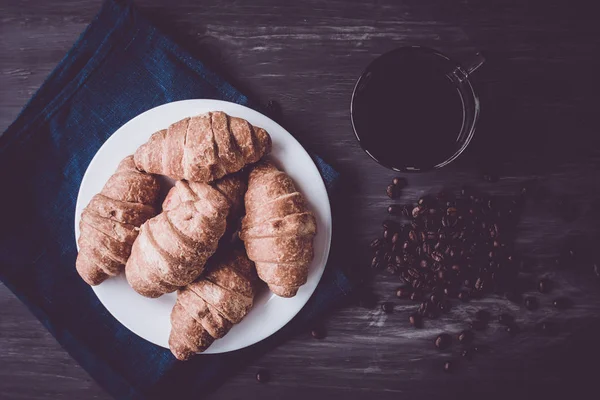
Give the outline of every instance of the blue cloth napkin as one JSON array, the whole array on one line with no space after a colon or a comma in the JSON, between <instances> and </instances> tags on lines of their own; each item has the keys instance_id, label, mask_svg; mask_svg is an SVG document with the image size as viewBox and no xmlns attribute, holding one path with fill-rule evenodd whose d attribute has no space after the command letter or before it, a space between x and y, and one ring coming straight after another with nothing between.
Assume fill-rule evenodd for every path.
<instances>
[{"instance_id":1,"label":"blue cloth napkin","mask_svg":"<svg viewBox=\"0 0 600 400\"><path fill-rule=\"evenodd\" d=\"M349 292L352 284L336 265L329 265L316 292L295 319L283 329L268 339L249 348L226 354L197 356L188 362L178 362L169 351L139 338L114 319L100 303L91 289L80 279L75 270L76 248L74 233L74 213L77 194L83 174L93 156L108 137L131 118L158 105L182 99L205 98L219 99L251 106L248 98L160 33L127 1L106 1L99 13L14 122L0 138L0 179L3 189L0 203L3 214L0 230L0 280L21 299L62 345L88 372L94 379L117 399L199 398L220 384L237 368L305 326L307 322L335 304ZM314 158L328 188L332 188L338 177L337 172L319 158Z\"/></svg>"}]
</instances>

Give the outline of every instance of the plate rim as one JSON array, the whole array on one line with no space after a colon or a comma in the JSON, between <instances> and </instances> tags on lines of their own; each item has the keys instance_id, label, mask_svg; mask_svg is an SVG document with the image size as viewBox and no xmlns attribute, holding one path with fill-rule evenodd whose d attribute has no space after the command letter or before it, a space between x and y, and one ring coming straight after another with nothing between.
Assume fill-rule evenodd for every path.
<instances>
[{"instance_id":1,"label":"plate rim","mask_svg":"<svg viewBox=\"0 0 600 400\"><path fill-rule=\"evenodd\" d=\"M113 141L117 133L128 125L139 119L144 118L144 115L166 106L192 102L207 102L210 108L218 111L220 106L237 108L243 112L255 114L261 118L265 118L283 133L303 151L310 161L311 167L318 177L318 186L325 196L326 204L323 208L323 217L326 224L323 254L323 265L318 267L314 273L318 274L318 278L301 306L294 312L290 313L289 318L285 317L273 324L274 328L262 337L252 339L240 346L229 350L210 352L211 346L203 352L196 354L222 354L240 350L254 345L270 337L279 331L301 312L313 295L320 283L328 263L330 254L333 231L333 222L330 199L324 180L313 158L297 139L286 129L266 115L245 105L216 99L185 99L162 104L144 111L129 120L113 132L100 146L90 161L82 178L78 191L75 210L74 229L76 246L78 251L79 225L80 218L77 211L85 184L89 177L88 172L97 160L99 152L109 141ZM147 339L118 317L105 305L97 291L100 285L96 286L90 286L98 299L112 317L127 329L141 339L160 347L168 349L168 347ZM87 204L80 207L82 211ZM281 161L277 160L279 164L283 164ZM158 126L158 130L163 128Z\"/></svg>"}]
</instances>

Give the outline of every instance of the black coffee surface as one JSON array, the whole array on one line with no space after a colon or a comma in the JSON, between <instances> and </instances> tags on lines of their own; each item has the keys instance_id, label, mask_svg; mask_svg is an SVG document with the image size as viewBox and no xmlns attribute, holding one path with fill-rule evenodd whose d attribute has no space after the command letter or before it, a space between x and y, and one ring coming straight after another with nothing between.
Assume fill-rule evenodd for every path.
<instances>
[{"instance_id":1,"label":"black coffee surface","mask_svg":"<svg viewBox=\"0 0 600 400\"><path fill-rule=\"evenodd\" d=\"M355 94L353 106L353 120L357 134L364 149L383 165L396 168L413 167L420 169L429 169L446 160L455 153L464 119L461 93L449 77L454 67L452 63L438 56L410 49L406 51L399 51L388 53L371 64L363 77Z\"/></svg>"}]
</instances>

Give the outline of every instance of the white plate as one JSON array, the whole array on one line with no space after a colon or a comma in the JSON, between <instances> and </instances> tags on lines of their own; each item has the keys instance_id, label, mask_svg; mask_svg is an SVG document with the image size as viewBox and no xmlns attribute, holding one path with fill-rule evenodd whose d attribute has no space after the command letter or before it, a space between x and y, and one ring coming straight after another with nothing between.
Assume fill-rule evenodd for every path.
<instances>
[{"instance_id":1,"label":"white plate","mask_svg":"<svg viewBox=\"0 0 600 400\"><path fill-rule=\"evenodd\" d=\"M98 193L124 157L131 154L155 132L183 118L218 110L247 120L254 125L264 128L271 135L273 146L270 158L291 176L297 187L306 197L317 221L318 232L314 241L315 257L310 267L307 283L301 287L295 297L287 299L277 297L265 289L257 295L254 306L250 313L224 337L214 342L204 353L222 353L247 347L268 337L279 330L299 312L313 293L323 273L329 253L332 230L332 221L329 200L323 181L313 161L300 144L282 127L267 117L249 108L229 102L202 99L179 101L159 106L136 117L121 127L106 141L93 158L83 178L77 199L75 219L75 235L79 239L79 224L81 212L94 195ZM174 292L155 299L146 298L136 293L128 284L123 273L93 288L99 299L112 315L127 328L139 336L157 345L168 348L168 339L171 327L169 317L176 298Z\"/></svg>"}]
</instances>

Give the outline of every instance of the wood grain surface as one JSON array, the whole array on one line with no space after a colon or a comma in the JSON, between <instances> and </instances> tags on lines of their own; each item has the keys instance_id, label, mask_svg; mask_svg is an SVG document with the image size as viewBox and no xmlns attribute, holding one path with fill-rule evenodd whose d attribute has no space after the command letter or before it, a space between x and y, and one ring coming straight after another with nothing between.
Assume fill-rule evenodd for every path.
<instances>
[{"instance_id":1,"label":"wood grain surface","mask_svg":"<svg viewBox=\"0 0 600 400\"><path fill-rule=\"evenodd\" d=\"M312 339L308 328L251 364L208 397L216 399L395 398L431 399L440 397L537 399L566 397L595 398L600 357L600 285L589 272L557 271L550 263L567 236L584 234L595 248L600 214L598 175L600 168L597 79L600 32L593 6L555 0L543 1L338 1L193 1L139 0L139 5L152 21L251 96L264 101L275 99L284 110L280 122L307 147L316 151L343 173L344 185L334 204L336 217L335 260L354 270L368 269L370 240L380 234L380 221L386 217L385 187L395 174L374 163L362 151L353 137L349 115L349 102L354 83L367 63L379 54L399 46L418 44L433 47L459 60L466 60L478 50L486 51L487 63L472 77L482 103L482 116L475 139L463 157L441 171L406 176L409 182L401 202L415 201L420 195L446 187L474 186L500 194L516 193L521 183L534 179L545 191L540 202L528 204L519 227L517 250L537 259L533 277L548 276L558 283L552 295L537 295L543 307L533 313L494 296L455 307L450 313L418 330L410 329L406 318L415 305L393 298L399 279L380 272L369 284L381 299L396 303L394 314L347 304L324 320L329 335L323 340ZM63 56L100 7L100 1L0 0L0 131L4 130ZM0 285L0 399L108 399L108 395L79 367L6 287ZM476 338L492 350L470 362L460 360L455 374L442 373L443 360L458 357L460 349L456 344L446 353L435 350L431 341L439 331L458 332L479 308L513 313L525 332L511 339L496 323ZM579 218L570 224L562 221L556 213L556 199L565 195L578 206ZM557 337L544 337L533 333L533 323L550 317L562 327ZM559 312L549 307L553 298L567 294L575 303L571 310ZM269 368L273 377L269 384L257 384L254 375L259 368ZM482 170L496 170L502 178L494 185L481 180Z\"/></svg>"}]
</instances>

